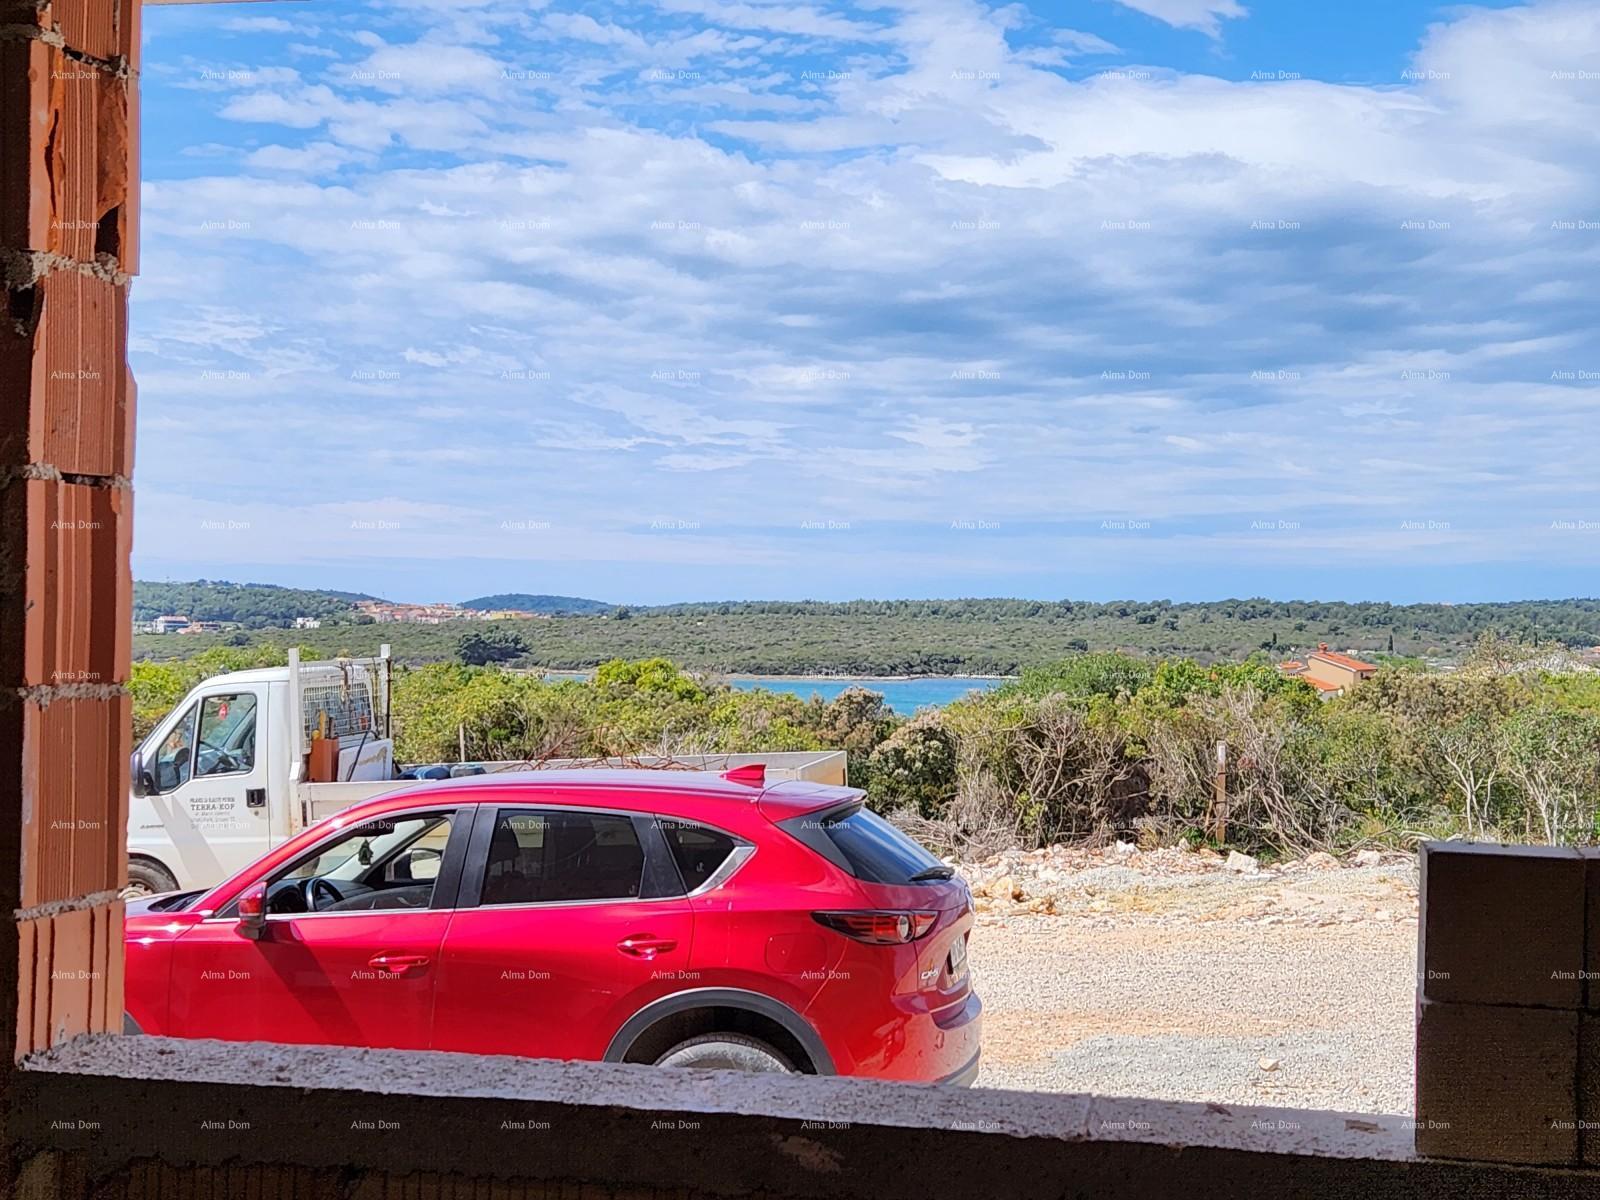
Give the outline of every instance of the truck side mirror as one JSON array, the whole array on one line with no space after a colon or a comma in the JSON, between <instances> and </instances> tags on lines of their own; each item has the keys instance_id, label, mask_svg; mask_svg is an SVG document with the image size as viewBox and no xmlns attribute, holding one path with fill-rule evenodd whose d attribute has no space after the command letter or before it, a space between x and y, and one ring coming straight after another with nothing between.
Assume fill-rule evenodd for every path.
<instances>
[{"instance_id":1,"label":"truck side mirror","mask_svg":"<svg viewBox=\"0 0 1600 1200\"><path fill-rule=\"evenodd\" d=\"M155 786L153 777L144 765L139 751L134 751L130 757L130 786L133 796L142 797L152 794Z\"/></svg>"},{"instance_id":2,"label":"truck side mirror","mask_svg":"<svg viewBox=\"0 0 1600 1200\"><path fill-rule=\"evenodd\" d=\"M267 885L262 882L251 885L240 895L237 909L239 917L237 931L241 936L251 940L262 940L268 931L265 916L265 908Z\"/></svg>"}]
</instances>

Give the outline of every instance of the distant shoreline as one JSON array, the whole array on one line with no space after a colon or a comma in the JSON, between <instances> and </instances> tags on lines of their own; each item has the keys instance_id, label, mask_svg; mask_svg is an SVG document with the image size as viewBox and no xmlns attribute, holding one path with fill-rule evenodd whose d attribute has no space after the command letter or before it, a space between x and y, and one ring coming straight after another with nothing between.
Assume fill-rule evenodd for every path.
<instances>
[{"instance_id":1,"label":"distant shoreline","mask_svg":"<svg viewBox=\"0 0 1600 1200\"><path fill-rule=\"evenodd\" d=\"M1020 678L1016 675L972 674L866 675L850 674L791 674L769 675L742 673L734 673L724 676L729 679L756 681L843 682L864 681L895 682L910 682L928 680L974 680L1001 681ZM722 674L717 672L707 672L713 674Z\"/></svg>"},{"instance_id":2,"label":"distant shoreline","mask_svg":"<svg viewBox=\"0 0 1600 1200\"><path fill-rule=\"evenodd\" d=\"M814 682L819 683L860 682L913 682L927 680L962 680L1005 681L1020 678L1016 675L978 674L862 675L858 674L770 674L728 673L716 671L690 671L696 674L714 675L733 680L760 682ZM595 669L534 668L525 668L531 671L543 670L544 674L551 676L592 677Z\"/></svg>"}]
</instances>

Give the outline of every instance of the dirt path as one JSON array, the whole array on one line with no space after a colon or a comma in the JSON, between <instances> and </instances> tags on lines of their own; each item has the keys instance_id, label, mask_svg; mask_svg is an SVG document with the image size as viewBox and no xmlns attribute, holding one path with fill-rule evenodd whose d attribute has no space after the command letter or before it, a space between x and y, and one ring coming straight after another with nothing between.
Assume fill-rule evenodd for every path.
<instances>
[{"instance_id":1,"label":"dirt path","mask_svg":"<svg viewBox=\"0 0 1600 1200\"><path fill-rule=\"evenodd\" d=\"M1411 1111L1416 897L1410 865L1402 861L1356 869L1266 871L1240 876L1218 871L1174 875L1123 866L1069 870L1052 890L1055 915L981 914L972 944L972 960L985 1006L985 1063L978 1086L1393 1113Z\"/></svg>"}]
</instances>

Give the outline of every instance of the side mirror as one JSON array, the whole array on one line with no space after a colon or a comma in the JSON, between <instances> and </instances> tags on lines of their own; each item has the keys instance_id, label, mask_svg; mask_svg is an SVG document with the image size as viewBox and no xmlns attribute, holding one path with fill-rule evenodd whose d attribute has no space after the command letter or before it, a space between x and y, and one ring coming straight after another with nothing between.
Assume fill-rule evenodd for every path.
<instances>
[{"instance_id":1,"label":"side mirror","mask_svg":"<svg viewBox=\"0 0 1600 1200\"><path fill-rule=\"evenodd\" d=\"M130 757L130 785L132 793L135 797L142 797L152 794L155 789L155 782L151 774L144 764L139 751L134 751Z\"/></svg>"},{"instance_id":2,"label":"side mirror","mask_svg":"<svg viewBox=\"0 0 1600 1200\"><path fill-rule=\"evenodd\" d=\"M239 896L238 907L239 920L236 929L241 936L251 940L261 940L266 936L267 930L265 908L267 885L263 882L251 885Z\"/></svg>"}]
</instances>

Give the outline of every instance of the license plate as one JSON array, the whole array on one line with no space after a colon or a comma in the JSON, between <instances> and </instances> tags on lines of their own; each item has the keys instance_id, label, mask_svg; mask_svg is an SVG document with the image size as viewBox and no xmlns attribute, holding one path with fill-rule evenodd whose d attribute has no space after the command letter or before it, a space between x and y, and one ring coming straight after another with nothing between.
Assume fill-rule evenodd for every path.
<instances>
[{"instance_id":1,"label":"license plate","mask_svg":"<svg viewBox=\"0 0 1600 1200\"><path fill-rule=\"evenodd\" d=\"M958 938L952 943L949 953L949 973L952 979L960 978L965 971L967 956L966 940L963 936Z\"/></svg>"}]
</instances>

